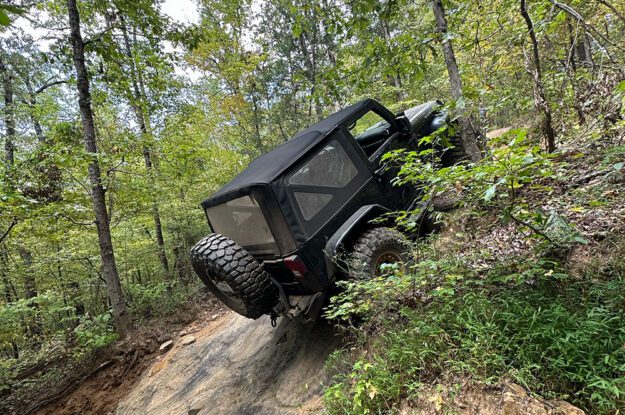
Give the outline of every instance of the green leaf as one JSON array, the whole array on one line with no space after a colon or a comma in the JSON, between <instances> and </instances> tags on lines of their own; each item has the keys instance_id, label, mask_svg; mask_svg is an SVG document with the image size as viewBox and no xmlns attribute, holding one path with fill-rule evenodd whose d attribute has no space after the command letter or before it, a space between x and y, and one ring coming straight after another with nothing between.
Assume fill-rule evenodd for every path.
<instances>
[{"instance_id":1,"label":"green leaf","mask_svg":"<svg viewBox=\"0 0 625 415\"><path fill-rule=\"evenodd\" d=\"M0 8L0 25L3 26L9 26L11 22L11 20L7 14L2 10Z\"/></svg>"},{"instance_id":2,"label":"green leaf","mask_svg":"<svg viewBox=\"0 0 625 415\"><path fill-rule=\"evenodd\" d=\"M619 162L621 163L617 163L613 165L613 168L618 171L622 169L625 165L625 162Z\"/></svg>"},{"instance_id":3,"label":"green leaf","mask_svg":"<svg viewBox=\"0 0 625 415\"><path fill-rule=\"evenodd\" d=\"M490 187L484 192L483 198L485 201L489 201L492 199L496 192L498 184L495 184Z\"/></svg>"}]
</instances>

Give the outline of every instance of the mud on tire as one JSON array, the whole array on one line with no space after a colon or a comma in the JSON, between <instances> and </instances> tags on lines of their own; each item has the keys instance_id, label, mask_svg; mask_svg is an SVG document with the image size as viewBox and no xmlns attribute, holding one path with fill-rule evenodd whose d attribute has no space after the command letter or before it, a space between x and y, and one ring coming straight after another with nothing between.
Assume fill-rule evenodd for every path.
<instances>
[{"instance_id":1,"label":"mud on tire","mask_svg":"<svg viewBox=\"0 0 625 415\"><path fill-rule=\"evenodd\" d=\"M409 257L407 253L410 248L410 244L406 237L401 233L394 229L383 227L377 227L369 230L363 233L356 241L353 247L347 256L348 276L349 279L367 279L379 275L378 267L382 263L387 262L387 259L395 259L399 262L406 272L409 261Z\"/></svg>"},{"instance_id":2,"label":"mud on tire","mask_svg":"<svg viewBox=\"0 0 625 415\"><path fill-rule=\"evenodd\" d=\"M236 312L246 317L254 319L258 318L264 314L269 313L277 301L277 289L270 279L269 275L264 271L263 266L244 249L238 245L232 240L220 234L210 234L199 241L190 251L191 262L195 271L203 282L219 299Z\"/></svg>"}]
</instances>

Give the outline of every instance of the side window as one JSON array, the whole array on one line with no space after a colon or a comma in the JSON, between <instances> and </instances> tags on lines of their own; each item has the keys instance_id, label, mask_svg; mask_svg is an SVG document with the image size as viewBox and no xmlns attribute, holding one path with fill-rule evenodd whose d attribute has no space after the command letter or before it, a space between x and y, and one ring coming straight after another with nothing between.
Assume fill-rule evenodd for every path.
<instances>
[{"instance_id":1,"label":"side window","mask_svg":"<svg viewBox=\"0 0 625 415\"><path fill-rule=\"evenodd\" d=\"M303 218L308 221L312 219L336 197L344 198L337 193L342 189L349 185L358 174L357 168L337 140L331 141L302 167L290 176L288 182Z\"/></svg>"},{"instance_id":2,"label":"side window","mask_svg":"<svg viewBox=\"0 0 625 415\"><path fill-rule=\"evenodd\" d=\"M362 148L367 156L371 156L392 134L396 132L392 126L378 114L373 111L369 111L350 125L348 127L349 131Z\"/></svg>"},{"instance_id":3,"label":"side window","mask_svg":"<svg viewBox=\"0 0 625 415\"><path fill-rule=\"evenodd\" d=\"M345 151L336 140L333 140L305 165L290 177L289 184L298 185L325 186L337 188L345 187L357 174L357 169L351 161Z\"/></svg>"},{"instance_id":4,"label":"side window","mask_svg":"<svg viewBox=\"0 0 625 415\"><path fill-rule=\"evenodd\" d=\"M310 193L302 192L294 192L294 195L299 207L302 214L305 220L310 220L324 207L331 201L333 196L330 194Z\"/></svg>"}]
</instances>

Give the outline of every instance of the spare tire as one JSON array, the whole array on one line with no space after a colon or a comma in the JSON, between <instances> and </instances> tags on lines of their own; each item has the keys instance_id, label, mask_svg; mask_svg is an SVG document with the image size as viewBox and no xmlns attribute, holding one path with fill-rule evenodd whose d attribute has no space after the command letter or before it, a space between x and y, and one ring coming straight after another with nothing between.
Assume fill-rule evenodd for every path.
<instances>
[{"instance_id":1,"label":"spare tire","mask_svg":"<svg viewBox=\"0 0 625 415\"><path fill-rule=\"evenodd\" d=\"M190 251L190 255L193 268L205 285L223 302L234 311L248 318L256 319L265 314L269 313L278 300L277 293L277 288L273 283L261 264L243 248L230 239L220 234L210 234L199 241Z\"/></svg>"}]
</instances>

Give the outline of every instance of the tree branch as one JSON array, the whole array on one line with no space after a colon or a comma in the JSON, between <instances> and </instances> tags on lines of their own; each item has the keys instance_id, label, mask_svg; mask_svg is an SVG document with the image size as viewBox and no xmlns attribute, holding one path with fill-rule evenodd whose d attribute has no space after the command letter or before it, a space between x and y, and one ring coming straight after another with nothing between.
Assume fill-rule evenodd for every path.
<instances>
[{"instance_id":1,"label":"tree branch","mask_svg":"<svg viewBox=\"0 0 625 415\"><path fill-rule=\"evenodd\" d=\"M95 35L91 38L83 41L83 46L87 46L90 44L100 41L104 35L118 27L114 25L112 25L107 28L99 33Z\"/></svg>"},{"instance_id":2,"label":"tree branch","mask_svg":"<svg viewBox=\"0 0 625 415\"><path fill-rule=\"evenodd\" d=\"M622 51L625 51L625 48L622 47L616 44L606 37L593 26L586 22L583 16L573 8L571 6L561 3L556 0L549 0L555 7L563 11L575 19L584 26L587 31L595 33L599 37L605 42L613 46ZM613 61L612 57L606 52L609 58Z\"/></svg>"},{"instance_id":3,"label":"tree branch","mask_svg":"<svg viewBox=\"0 0 625 415\"><path fill-rule=\"evenodd\" d=\"M13 219L7 230L6 230L0 238L0 243L1 243L6 239L13 228L18 222L16 219Z\"/></svg>"},{"instance_id":4,"label":"tree branch","mask_svg":"<svg viewBox=\"0 0 625 415\"><path fill-rule=\"evenodd\" d=\"M47 82L32 93L35 95L37 95L43 92L50 87L62 84L66 84L70 81L66 79L66 80L45 81Z\"/></svg>"}]
</instances>

